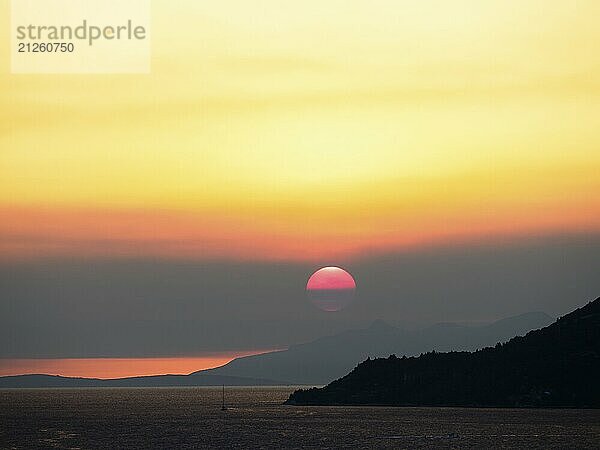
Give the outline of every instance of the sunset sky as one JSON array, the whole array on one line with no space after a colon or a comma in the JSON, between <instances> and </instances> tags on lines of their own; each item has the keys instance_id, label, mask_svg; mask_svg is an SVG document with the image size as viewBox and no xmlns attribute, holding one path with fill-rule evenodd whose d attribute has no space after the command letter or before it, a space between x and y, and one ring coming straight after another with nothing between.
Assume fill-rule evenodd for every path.
<instances>
[{"instance_id":1,"label":"sunset sky","mask_svg":"<svg viewBox=\"0 0 600 450\"><path fill-rule=\"evenodd\" d=\"M161 264L258 264L262 266L300 265L298 286L304 285L312 269L331 264L359 264L367 258L452 247L508 244L519 247L524 240L596 239L600 231L600 1L397 1L309 0L298 2L269 0L204 2L155 0L152 4L152 70L150 75L10 75L9 46L0 46L0 258L5 275L52 261L92 264L125 264L131 260ZM18 305L35 303L24 276L19 283L12 276L1 306L7 326L35 328L32 310ZM13 343L22 339L16 330L1 335L4 358L30 358L33 351L21 350ZM301 334L253 343L256 352L310 336ZM59 345L38 357L81 357ZM53 276L67 284L84 276L71 269ZM519 310L497 308L476 313L484 319ZM0 17L7 22L9 3L0 3ZM91 299L79 298L83 309L96 310ZM131 348L128 357L149 356L147 352ZM557 300L546 308L559 313L562 304ZM252 350L233 343L228 352ZM8 28L0 26L0 39L8 40ZM90 352L108 357L115 354L105 350ZM189 350L199 358L207 349ZM242 314L236 305L228 314ZM274 317L272 305L264 313Z\"/></svg>"}]
</instances>

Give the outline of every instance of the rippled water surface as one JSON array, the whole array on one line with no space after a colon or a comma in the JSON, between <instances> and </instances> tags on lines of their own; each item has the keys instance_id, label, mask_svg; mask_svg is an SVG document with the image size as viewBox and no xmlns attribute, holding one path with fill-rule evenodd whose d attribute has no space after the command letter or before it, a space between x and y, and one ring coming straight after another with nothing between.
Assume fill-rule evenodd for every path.
<instances>
[{"instance_id":1,"label":"rippled water surface","mask_svg":"<svg viewBox=\"0 0 600 450\"><path fill-rule=\"evenodd\" d=\"M530 410L430 408L338 407L297 407L280 405L295 388L226 388L227 411L221 411L221 388L103 389L62 389L0 390L0 448L197 448L308 447L331 448L393 448L424 447L471 448L550 447L600 448L600 410Z\"/></svg>"}]
</instances>

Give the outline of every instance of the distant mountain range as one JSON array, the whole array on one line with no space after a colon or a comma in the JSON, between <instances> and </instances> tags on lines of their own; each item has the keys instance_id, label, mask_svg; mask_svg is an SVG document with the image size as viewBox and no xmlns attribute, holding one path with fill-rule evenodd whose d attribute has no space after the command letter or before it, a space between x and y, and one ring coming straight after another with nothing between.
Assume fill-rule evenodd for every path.
<instances>
[{"instance_id":1,"label":"distant mountain range","mask_svg":"<svg viewBox=\"0 0 600 450\"><path fill-rule=\"evenodd\" d=\"M561 318L551 325L512 339L508 342L473 352L429 353L414 357L367 359L346 376L320 389L300 390L292 394L286 403L300 405L362 405L367 404L405 406L464 406L539 407L600 407L600 298Z\"/></svg>"},{"instance_id":2,"label":"distant mountain range","mask_svg":"<svg viewBox=\"0 0 600 450\"><path fill-rule=\"evenodd\" d=\"M241 385L322 385L345 374L360 361L370 357L386 356L392 353L409 356L433 350L439 351L458 350L475 350L549 324L554 320L545 313L533 312L505 319L483 326L466 326L454 324L438 324L421 330L409 331L391 326L380 320L376 321L367 329L349 331L303 344L291 346L288 350L238 358L221 367L200 371L187 375L162 375L113 379L109 380L65 377L46 375L24 375L0 377L0 388L35 387L138 387Z\"/></svg>"},{"instance_id":3,"label":"distant mountain range","mask_svg":"<svg viewBox=\"0 0 600 450\"><path fill-rule=\"evenodd\" d=\"M303 344L291 346L288 350L238 358L223 366L199 372L216 375L239 376L257 378L273 378L301 385L322 385L342 376L367 357L387 356L393 353L410 356L429 351L470 350L482 348L544 326L550 324L554 319L542 312L534 312L500 320L484 326L463 326L455 324L438 324L421 330L409 331L391 326L380 320L376 321L367 329L349 331Z\"/></svg>"}]
</instances>

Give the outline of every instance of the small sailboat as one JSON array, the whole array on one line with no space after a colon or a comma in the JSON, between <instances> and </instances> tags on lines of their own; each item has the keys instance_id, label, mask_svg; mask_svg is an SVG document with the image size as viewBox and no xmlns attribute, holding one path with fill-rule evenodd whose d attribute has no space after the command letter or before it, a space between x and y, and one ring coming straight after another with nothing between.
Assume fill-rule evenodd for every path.
<instances>
[{"instance_id":1,"label":"small sailboat","mask_svg":"<svg viewBox=\"0 0 600 450\"><path fill-rule=\"evenodd\" d=\"M223 383L222 390L222 405L221 409L222 411L226 411L227 409L225 405L225 390L224 385Z\"/></svg>"}]
</instances>

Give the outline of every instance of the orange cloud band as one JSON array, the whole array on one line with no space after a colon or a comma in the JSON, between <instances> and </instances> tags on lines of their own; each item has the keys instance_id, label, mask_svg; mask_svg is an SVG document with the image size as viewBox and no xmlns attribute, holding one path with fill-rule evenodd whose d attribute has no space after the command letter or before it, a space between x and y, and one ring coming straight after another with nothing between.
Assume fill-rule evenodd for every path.
<instances>
[{"instance_id":1,"label":"orange cloud band","mask_svg":"<svg viewBox=\"0 0 600 450\"><path fill-rule=\"evenodd\" d=\"M274 260L311 261L336 258L350 258L366 252L386 252L410 247L515 237L568 233L594 233L600 231L600 202L584 200L565 203L495 207L414 214L392 211L385 215L369 217L367 211L357 213L355 217L323 220L306 218L304 222L292 221L285 218L216 215L176 211L14 207L0 208L0 255L3 260L22 260L51 257L111 257L144 258Z\"/></svg>"}]
</instances>

